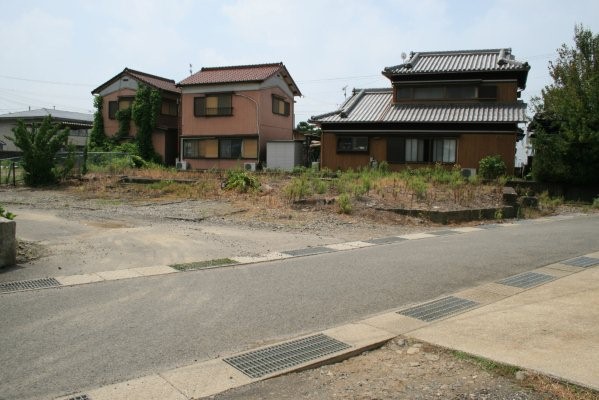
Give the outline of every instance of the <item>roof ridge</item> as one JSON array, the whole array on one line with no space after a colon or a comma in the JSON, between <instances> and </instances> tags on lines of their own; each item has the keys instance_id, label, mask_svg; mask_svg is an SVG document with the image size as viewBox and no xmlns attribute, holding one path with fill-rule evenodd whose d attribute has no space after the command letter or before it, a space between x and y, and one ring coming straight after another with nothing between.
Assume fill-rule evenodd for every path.
<instances>
[{"instance_id":1,"label":"roof ridge","mask_svg":"<svg viewBox=\"0 0 599 400\"><path fill-rule=\"evenodd\" d=\"M151 74L141 71L136 70L126 67L123 71L123 73L130 72L128 73L139 74L152 78L155 78L167 82L171 83L175 83L175 80Z\"/></svg>"},{"instance_id":2,"label":"roof ridge","mask_svg":"<svg viewBox=\"0 0 599 400\"><path fill-rule=\"evenodd\" d=\"M471 50L466 49L458 50L436 51L424 51L416 52L422 55L435 55L458 54L471 54L494 53L498 53L502 50L506 50L510 54L512 49L508 47L502 47L504 48L481 49L469 49Z\"/></svg>"},{"instance_id":3,"label":"roof ridge","mask_svg":"<svg viewBox=\"0 0 599 400\"><path fill-rule=\"evenodd\" d=\"M228 66L206 67L202 67L200 71L197 72L208 71L212 71L232 69L260 68L262 67L277 66L282 67L284 63L280 62L277 62L279 63L268 63L254 64L238 65Z\"/></svg>"}]
</instances>

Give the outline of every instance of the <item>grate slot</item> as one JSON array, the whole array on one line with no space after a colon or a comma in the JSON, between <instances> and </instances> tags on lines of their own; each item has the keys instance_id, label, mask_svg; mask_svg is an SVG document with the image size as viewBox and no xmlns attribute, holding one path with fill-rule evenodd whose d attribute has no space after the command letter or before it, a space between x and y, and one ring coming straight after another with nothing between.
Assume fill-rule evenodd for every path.
<instances>
[{"instance_id":1,"label":"grate slot","mask_svg":"<svg viewBox=\"0 0 599 400\"><path fill-rule=\"evenodd\" d=\"M595 258L589 257L582 256L584 257L579 257L561 262L561 264L585 268L591 267L597 265L599 265L599 259Z\"/></svg>"},{"instance_id":2,"label":"grate slot","mask_svg":"<svg viewBox=\"0 0 599 400\"><path fill-rule=\"evenodd\" d=\"M257 378L301 364L351 347L351 346L323 334L318 334L312 336L250 352L224 359L225 362L248 376L252 378Z\"/></svg>"},{"instance_id":3,"label":"grate slot","mask_svg":"<svg viewBox=\"0 0 599 400\"><path fill-rule=\"evenodd\" d=\"M31 290L54 287L61 286L60 282L59 282L54 278L41 278L43 279L29 280L19 281L0 283L0 293L14 292L16 291Z\"/></svg>"},{"instance_id":4,"label":"grate slot","mask_svg":"<svg viewBox=\"0 0 599 400\"><path fill-rule=\"evenodd\" d=\"M525 273L504 279L497 282L504 285L516 287L521 288L530 288L555 279L553 276L534 272Z\"/></svg>"},{"instance_id":5,"label":"grate slot","mask_svg":"<svg viewBox=\"0 0 599 400\"><path fill-rule=\"evenodd\" d=\"M422 320L428 322L469 309L479 304L473 301L452 296L448 296L431 302L416 306L397 312L399 314Z\"/></svg>"},{"instance_id":6,"label":"grate slot","mask_svg":"<svg viewBox=\"0 0 599 400\"><path fill-rule=\"evenodd\" d=\"M374 238L376 239L365 240L366 243L377 244L385 244L401 242L406 240L408 239L398 237L396 236L391 236L393 237Z\"/></svg>"},{"instance_id":7,"label":"grate slot","mask_svg":"<svg viewBox=\"0 0 599 400\"><path fill-rule=\"evenodd\" d=\"M324 253L334 252L335 250L329 248L323 247L309 247L311 248L307 248L287 251L281 253L286 254L294 256L302 256L319 254Z\"/></svg>"},{"instance_id":8,"label":"grate slot","mask_svg":"<svg viewBox=\"0 0 599 400\"><path fill-rule=\"evenodd\" d=\"M72 397L71 397L66 400L93 400L86 394L82 394L84 395L79 395Z\"/></svg>"}]
</instances>

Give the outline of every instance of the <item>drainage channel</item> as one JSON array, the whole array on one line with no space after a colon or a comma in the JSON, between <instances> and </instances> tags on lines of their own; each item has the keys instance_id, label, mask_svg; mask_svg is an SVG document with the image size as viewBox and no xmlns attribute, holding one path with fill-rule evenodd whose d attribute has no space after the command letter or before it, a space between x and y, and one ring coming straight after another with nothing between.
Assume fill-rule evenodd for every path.
<instances>
[{"instance_id":1,"label":"drainage channel","mask_svg":"<svg viewBox=\"0 0 599 400\"><path fill-rule=\"evenodd\" d=\"M86 394L82 394L84 395L79 395L72 397L71 397L66 400L93 400Z\"/></svg>"},{"instance_id":2,"label":"drainage channel","mask_svg":"<svg viewBox=\"0 0 599 400\"><path fill-rule=\"evenodd\" d=\"M546 282L548 282L557 279L553 276L539 273L531 272L521 274L506 278L497 282L497 283L501 284L525 289L534 287Z\"/></svg>"},{"instance_id":3,"label":"drainage channel","mask_svg":"<svg viewBox=\"0 0 599 400\"><path fill-rule=\"evenodd\" d=\"M448 296L440 299L416 306L403 310L397 312L398 314L407 316L427 322L429 322L454 314L470 309L478 305L479 303L473 301L452 296Z\"/></svg>"},{"instance_id":4,"label":"drainage channel","mask_svg":"<svg viewBox=\"0 0 599 400\"><path fill-rule=\"evenodd\" d=\"M287 369L349 348L352 346L323 334L318 334L312 336L253 351L236 356L224 359L224 361L233 367L251 378L259 378L269 374Z\"/></svg>"},{"instance_id":5,"label":"drainage channel","mask_svg":"<svg viewBox=\"0 0 599 400\"><path fill-rule=\"evenodd\" d=\"M587 257L584 256L572 259L561 262L561 264L562 264L579 267L586 268L594 266L599 265L599 259L597 258Z\"/></svg>"},{"instance_id":6,"label":"drainage channel","mask_svg":"<svg viewBox=\"0 0 599 400\"><path fill-rule=\"evenodd\" d=\"M0 283L0 293L5 293L21 291L28 290L32 290L63 286L54 278L41 278L43 279L29 280L19 281Z\"/></svg>"}]
</instances>

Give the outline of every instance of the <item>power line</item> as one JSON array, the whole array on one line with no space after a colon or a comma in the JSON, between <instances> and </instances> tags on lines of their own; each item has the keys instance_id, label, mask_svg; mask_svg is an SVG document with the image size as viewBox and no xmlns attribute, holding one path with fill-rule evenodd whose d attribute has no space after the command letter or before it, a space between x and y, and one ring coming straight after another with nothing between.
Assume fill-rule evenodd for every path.
<instances>
[{"instance_id":1,"label":"power line","mask_svg":"<svg viewBox=\"0 0 599 400\"><path fill-rule=\"evenodd\" d=\"M0 75L0 78L10 79L15 80L31 82L38 83L51 84L58 85L73 86L88 87L92 87L95 85L90 84L78 83L68 82L48 81L42 80L38 80L26 78L10 76Z\"/></svg>"}]
</instances>

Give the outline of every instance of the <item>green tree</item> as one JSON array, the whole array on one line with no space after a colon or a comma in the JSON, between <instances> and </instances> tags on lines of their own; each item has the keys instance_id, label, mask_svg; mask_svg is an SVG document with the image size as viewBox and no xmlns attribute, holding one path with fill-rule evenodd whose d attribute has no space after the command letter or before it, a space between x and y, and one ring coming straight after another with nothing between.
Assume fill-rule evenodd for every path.
<instances>
[{"instance_id":1,"label":"green tree","mask_svg":"<svg viewBox=\"0 0 599 400\"><path fill-rule=\"evenodd\" d=\"M58 180L58 175L55 160L56 153L67 146L69 132L69 128L61 129L59 125L53 122L51 116L47 116L38 127L35 123L29 128L25 125L23 121L18 121L17 126L12 130L15 138L7 138L14 142L23 152L22 165L25 172L24 178L26 185L35 186L54 183Z\"/></svg>"},{"instance_id":2,"label":"green tree","mask_svg":"<svg viewBox=\"0 0 599 400\"><path fill-rule=\"evenodd\" d=\"M599 108L599 36L580 25L575 27L574 48L564 44L558 49L558 59L550 63L549 70L553 83L543 89L541 97L534 101L536 112L531 128L534 132L533 145L535 156L533 164L533 174L537 180L555 182L570 182L580 184L599 183Z\"/></svg>"},{"instance_id":3,"label":"green tree","mask_svg":"<svg viewBox=\"0 0 599 400\"><path fill-rule=\"evenodd\" d=\"M320 128L317 127L317 126L304 121L300 122L299 122L296 128L297 131L307 134L312 134L316 135L320 137L322 132Z\"/></svg>"},{"instance_id":4,"label":"green tree","mask_svg":"<svg viewBox=\"0 0 599 400\"><path fill-rule=\"evenodd\" d=\"M89 138L88 146L92 149L104 150L107 142L103 120L103 97L99 95L94 98L94 106L96 110L94 114L94 119L93 126L90 133Z\"/></svg>"},{"instance_id":5,"label":"green tree","mask_svg":"<svg viewBox=\"0 0 599 400\"><path fill-rule=\"evenodd\" d=\"M135 99L132 105L132 118L137 127L136 142L139 150L139 154L144 160L153 161L159 161L159 157L154 150L152 142L152 133L156 126L157 119L161 103L161 97L160 92L145 85L140 85L137 91Z\"/></svg>"}]
</instances>

